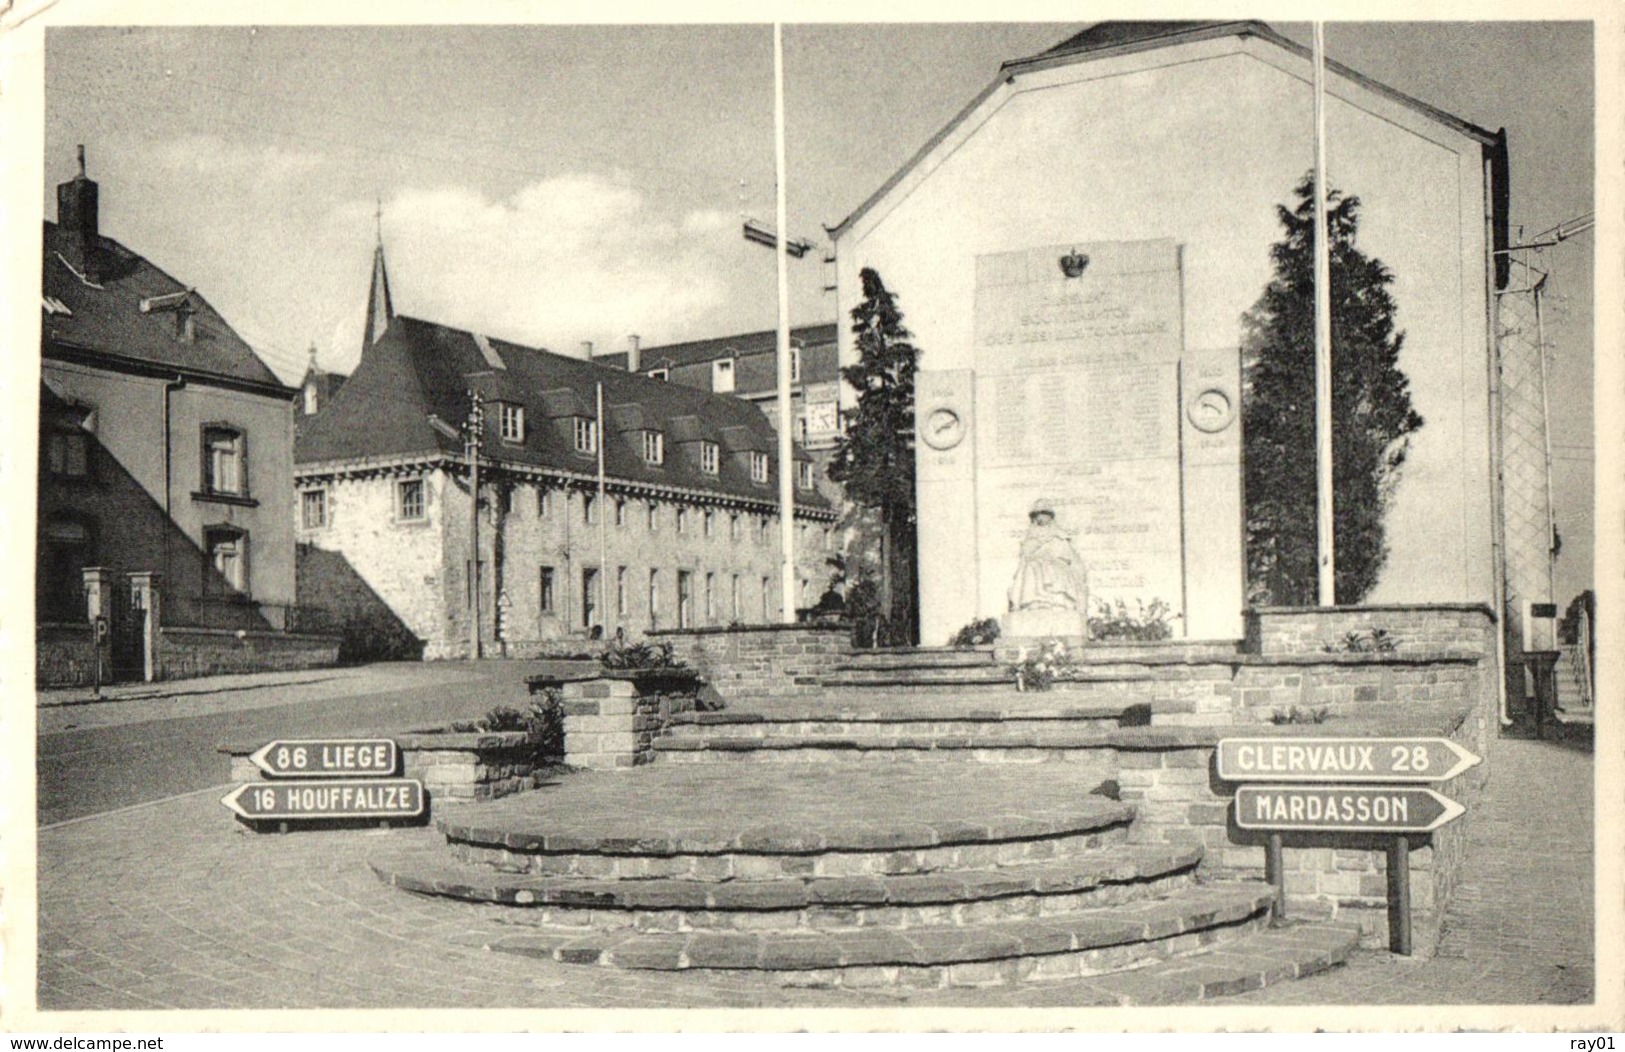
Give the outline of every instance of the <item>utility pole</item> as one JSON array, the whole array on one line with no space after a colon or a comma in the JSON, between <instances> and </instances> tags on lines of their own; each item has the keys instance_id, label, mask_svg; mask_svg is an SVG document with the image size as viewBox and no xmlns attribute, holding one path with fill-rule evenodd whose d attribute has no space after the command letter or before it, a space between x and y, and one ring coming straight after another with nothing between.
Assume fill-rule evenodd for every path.
<instances>
[{"instance_id":1,"label":"utility pole","mask_svg":"<svg viewBox=\"0 0 1625 1052\"><path fill-rule=\"evenodd\" d=\"M469 389L470 408L465 427L465 448L468 459L470 484L470 565L469 570L470 660L481 658L481 586L478 506L480 479L480 458L483 435L483 399L478 391Z\"/></svg>"}]
</instances>

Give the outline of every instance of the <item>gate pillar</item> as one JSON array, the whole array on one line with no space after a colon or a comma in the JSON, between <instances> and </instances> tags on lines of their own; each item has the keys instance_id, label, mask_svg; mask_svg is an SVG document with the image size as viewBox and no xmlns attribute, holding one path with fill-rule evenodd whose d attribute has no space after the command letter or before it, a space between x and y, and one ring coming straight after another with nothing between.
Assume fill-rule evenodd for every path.
<instances>
[{"instance_id":1,"label":"gate pillar","mask_svg":"<svg viewBox=\"0 0 1625 1052\"><path fill-rule=\"evenodd\" d=\"M155 571L136 571L128 574L132 604L142 611L141 629L142 637L141 647L143 676L144 681L151 682L158 678L159 668L159 649L161 617L161 574Z\"/></svg>"}]
</instances>

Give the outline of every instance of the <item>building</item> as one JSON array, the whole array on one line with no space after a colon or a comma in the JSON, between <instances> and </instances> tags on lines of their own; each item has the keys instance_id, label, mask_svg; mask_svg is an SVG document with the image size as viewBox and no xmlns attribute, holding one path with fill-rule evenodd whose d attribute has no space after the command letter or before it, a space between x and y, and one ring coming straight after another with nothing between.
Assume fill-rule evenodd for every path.
<instances>
[{"instance_id":1,"label":"building","mask_svg":"<svg viewBox=\"0 0 1625 1052\"><path fill-rule=\"evenodd\" d=\"M120 675L150 678L275 665L299 646L283 630L296 627L292 465L294 389L284 386L203 296L99 229L99 186L85 175L82 148L79 175L57 187L57 220L44 222L36 603L42 681L87 680L87 616L98 612L109 619L112 664ZM92 587L87 607L86 568L101 568ZM152 611L151 631L131 617Z\"/></svg>"},{"instance_id":2,"label":"building","mask_svg":"<svg viewBox=\"0 0 1625 1052\"><path fill-rule=\"evenodd\" d=\"M318 594L313 579L310 601L341 610L384 607L430 658L465 655L473 645L472 612L477 605L481 646L509 655L538 652L560 637L778 621L784 604L797 608L813 606L825 586L834 508L815 487L809 455L797 450L797 591L781 595L775 433L759 410L738 399L394 313L381 243L377 250L360 362L325 406L305 421L297 443L298 529L307 557L340 555L361 595ZM478 532L471 532L470 459L466 441L477 401L479 407Z\"/></svg>"},{"instance_id":3,"label":"building","mask_svg":"<svg viewBox=\"0 0 1625 1052\"><path fill-rule=\"evenodd\" d=\"M596 360L648 376L719 394L731 394L757 405L775 429L779 423L777 393L777 330L763 331L643 348L633 336L629 351L597 356ZM838 341L836 323L791 327L791 394L794 437L813 459L816 483L824 494L840 501L839 488L828 480L827 467L840 431Z\"/></svg>"},{"instance_id":4,"label":"building","mask_svg":"<svg viewBox=\"0 0 1625 1052\"><path fill-rule=\"evenodd\" d=\"M1032 443L1089 461L1062 475L1027 457L1035 487L1121 474L1115 497L1064 505L1086 563L1111 570L1137 531L1174 530L1162 563L1178 568L1182 532L1189 608L1209 596L1201 638L1240 635L1239 497L1233 485L1217 503L1157 484L1166 510L1152 522L1131 521L1145 491L1131 465L1152 422L1174 447L1206 411L1222 429L1238 403L1234 360L1243 338L1242 319L1271 277L1270 245L1281 237L1276 212L1313 164L1312 60L1308 51L1258 22L1098 23L1040 54L1005 63L986 89L835 229L839 313L859 303L861 269L874 268L899 298L921 349L919 419L939 413L945 430L919 442L923 637L934 642L975 617L1002 615L1026 511L1039 492L997 492L991 470L1014 423L1035 417L1000 409L1002 375L1022 352L1022 341L994 349L988 296L1001 258L1046 251L1042 277L1083 290L1132 249L1166 261L1172 307L1166 331L1177 353L1230 355L1230 375L1211 404L1184 403L1207 393L1203 387L1178 388L1150 419L1103 403L1100 414L1121 414L1123 428L1077 441ZM1503 608L1497 550L1501 497L1495 464L1497 341L1492 300L1506 278L1492 253L1506 244L1506 137L1447 114L1332 62L1327 67L1327 159L1330 183L1362 200L1359 246L1390 268L1405 339L1400 363L1425 426L1415 434L1386 522L1389 559L1368 603L1470 602ZM1063 343L1104 384L1116 383L1139 358L1088 359L1113 322L1080 307L1038 336ZM1199 581L1190 574L1193 536L1227 548L1226 580ZM1059 424L1092 429L1052 385ZM1102 590L1134 602L1136 579L1126 573ZM850 334L841 335L843 363L857 356Z\"/></svg>"}]
</instances>

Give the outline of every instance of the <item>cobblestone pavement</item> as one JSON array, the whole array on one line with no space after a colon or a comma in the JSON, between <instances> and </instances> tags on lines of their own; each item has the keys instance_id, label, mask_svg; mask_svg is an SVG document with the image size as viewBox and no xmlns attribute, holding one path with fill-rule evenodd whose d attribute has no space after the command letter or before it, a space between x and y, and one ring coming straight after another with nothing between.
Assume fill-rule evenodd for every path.
<instances>
[{"instance_id":1,"label":"cobblestone pavement","mask_svg":"<svg viewBox=\"0 0 1625 1052\"><path fill-rule=\"evenodd\" d=\"M431 830L321 831L256 835L239 826L211 794L200 794L44 830L39 837L38 1005L41 1010L191 1008L482 1008L1078 1006L1097 997L1085 984L1064 982L985 990L788 991L754 978L620 972L491 954L479 947L506 922L501 908L409 895L380 883L364 859L386 843L435 837ZM1577 1003L1591 999L1591 756L1535 742L1501 741L1492 749L1490 798L1475 817L1467 874L1436 959L1404 961L1371 952L1324 976L1272 987L1218 1004L1311 1005L1375 1003ZM873 817L883 815L888 802L876 798Z\"/></svg>"}]
</instances>

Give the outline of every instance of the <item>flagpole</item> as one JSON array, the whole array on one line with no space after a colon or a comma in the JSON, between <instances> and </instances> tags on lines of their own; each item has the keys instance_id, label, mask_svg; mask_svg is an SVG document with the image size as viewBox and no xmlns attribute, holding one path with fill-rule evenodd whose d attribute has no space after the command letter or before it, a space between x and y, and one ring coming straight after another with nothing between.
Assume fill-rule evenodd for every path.
<instances>
[{"instance_id":1,"label":"flagpole","mask_svg":"<svg viewBox=\"0 0 1625 1052\"><path fill-rule=\"evenodd\" d=\"M789 332L788 267L785 124L782 43L782 24L774 23L775 132L778 317L777 321L778 495L782 560L781 567L781 621L786 624L795 623L794 591L795 587L793 486L794 478L791 390L791 354Z\"/></svg>"},{"instance_id":2,"label":"flagpole","mask_svg":"<svg viewBox=\"0 0 1625 1052\"><path fill-rule=\"evenodd\" d=\"M604 626L604 635L608 637L607 588L608 565L607 560L607 518L609 511L606 498L605 438L604 421L604 394L602 381L595 384L596 392L597 444L597 492L600 566L597 582L599 594L597 601L599 623Z\"/></svg>"},{"instance_id":3,"label":"flagpole","mask_svg":"<svg viewBox=\"0 0 1625 1052\"><path fill-rule=\"evenodd\" d=\"M1326 172L1325 80L1323 22L1313 22L1314 112L1315 135L1314 206L1315 377L1316 381L1315 402L1317 480L1317 527L1318 601L1321 606L1335 605L1335 534L1333 512L1332 351L1331 340L1329 235L1327 211L1328 187Z\"/></svg>"}]
</instances>

